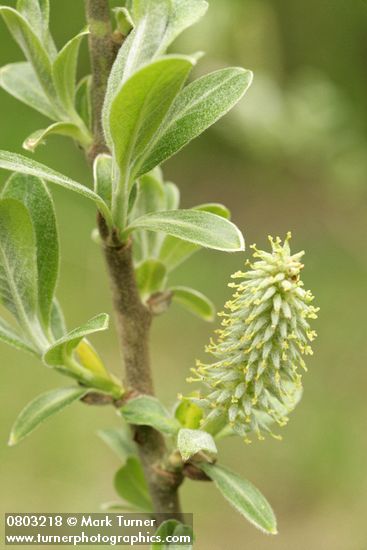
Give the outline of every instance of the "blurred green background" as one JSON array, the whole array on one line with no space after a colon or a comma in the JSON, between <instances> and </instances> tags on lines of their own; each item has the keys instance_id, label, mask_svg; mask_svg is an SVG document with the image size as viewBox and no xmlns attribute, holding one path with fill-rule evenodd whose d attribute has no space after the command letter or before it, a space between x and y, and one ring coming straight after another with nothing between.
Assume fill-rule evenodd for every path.
<instances>
[{"instance_id":1,"label":"blurred green background","mask_svg":"<svg viewBox=\"0 0 367 550\"><path fill-rule=\"evenodd\" d=\"M367 3L362 0L211 0L210 12L202 22L179 39L179 51L205 50L207 54L199 64L197 74L230 64L253 69L256 81L241 104L226 118L164 166L166 176L181 186L184 207L207 201L222 201L232 209L234 221L243 229L247 242L265 246L268 233L282 236L292 229L294 249L306 249L304 281L311 288L321 309L314 357L308 361L304 398L284 430L282 443L270 439L247 446L238 440L226 440L221 449L221 461L254 482L265 493L277 512L280 535L270 538L258 532L229 507L211 485L187 482L182 492L185 509L194 513L199 550L317 550L367 550L366 336L367 306L367 251L366 228L367 198ZM66 382L28 357L1 345L0 482L1 512L34 511L98 511L100 503L115 498L111 481L119 462L95 435L96 430L119 422L113 411L77 405L44 426L14 450L6 447L10 426L21 408L38 393ZM62 261L58 292L70 329L102 310L112 313L108 285L100 250L89 239L96 215L88 201L53 187L61 235ZM186 376L203 349L213 328L174 307L156 322L151 340L157 393L170 406L178 392L187 392ZM220 309L228 296L227 282L232 272L242 267L246 256L201 252L175 273L173 281L206 291ZM23 139L47 121L0 90L0 148L20 152ZM54 137L34 157L88 185L91 175L81 154L66 139ZM51 0L53 33L60 46L84 25L82 0ZM93 339L116 374L122 369L114 330ZM0 22L0 66L23 58L4 25ZM85 44L80 63L80 76L88 72L88 57Z\"/></svg>"}]
</instances>

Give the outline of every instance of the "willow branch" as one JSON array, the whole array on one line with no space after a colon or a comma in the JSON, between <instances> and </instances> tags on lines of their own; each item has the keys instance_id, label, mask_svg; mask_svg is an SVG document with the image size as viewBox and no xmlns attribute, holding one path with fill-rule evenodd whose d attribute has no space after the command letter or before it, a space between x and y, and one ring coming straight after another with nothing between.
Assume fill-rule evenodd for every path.
<instances>
[{"instance_id":1,"label":"willow branch","mask_svg":"<svg viewBox=\"0 0 367 550\"><path fill-rule=\"evenodd\" d=\"M137 286L133 264L131 243L119 246L112 246L105 240L104 249L105 257L109 273L115 312L117 320L117 327L124 359L126 378L126 386L135 394L154 394L149 351L149 338L152 319L152 313L141 302ZM139 453L144 469L158 522L168 518L163 515L168 513L171 518L181 519L181 514L178 491L183 479L182 472L173 470L168 464L167 450L164 439L161 433L150 427L142 426L134 426L134 439L138 445ZM100 232L103 236L105 230L104 221L100 217Z\"/></svg>"},{"instance_id":2,"label":"willow branch","mask_svg":"<svg viewBox=\"0 0 367 550\"><path fill-rule=\"evenodd\" d=\"M119 243L114 235L110 235L103 217L99 214L98 221L107 268L109 275L117 326L124 362L127 388L134 394L154 394L149 351L149 338L152 315L151 311L142 304L137 286L133 262L131 243L125 244ZM182 472L174 470L168 463L166 446L162 434L152 428L144 426L135 426L133 430L152 499L158 522L168 518L163 515L168 513L171 518L181 519L178 489L183 479ZM90 31L89 45L93 76L92 101L94 128L94 144L89 156L92 162L99 152L106 151L101 119L102 108L108 79L114 56L114 45L110 20L108 0L85 0L86 10Z\"/></svg>"},{"instance_id":3,"label":"willow branch","mask_svg":"<svg viewBox=\"0 0 367 550\"><path fill-rule=\"evenodd\" d=\"M105 143L101 116L108 79L114 59L115 53L115 47L112 36L112 30L109 5L107 0L85 0L86 16L89 29L89 48L92 71L92 106L93 128L94 141L91 149L89 153L90 160L93 161L98 154L107 150Z\"/></svg>"}]
</instances>

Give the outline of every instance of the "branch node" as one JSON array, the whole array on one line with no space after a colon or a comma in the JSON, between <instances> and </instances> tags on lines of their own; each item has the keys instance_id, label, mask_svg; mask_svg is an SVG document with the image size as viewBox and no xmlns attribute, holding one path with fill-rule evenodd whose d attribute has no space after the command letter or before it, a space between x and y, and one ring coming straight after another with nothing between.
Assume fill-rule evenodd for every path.
<instances>
[{"instance_id":1,"label":"branch node","mask_svg":"<svg viewBox=\"0 0 367 550\"><path fill-rule=\"evenodd\" d=\"M163 292L158 292L151 295L147 302L147 306L152 315L157 316L165 313L169 308L171 304L173 295L171 291L167 291Z\"/></svg>"}]
</instances>

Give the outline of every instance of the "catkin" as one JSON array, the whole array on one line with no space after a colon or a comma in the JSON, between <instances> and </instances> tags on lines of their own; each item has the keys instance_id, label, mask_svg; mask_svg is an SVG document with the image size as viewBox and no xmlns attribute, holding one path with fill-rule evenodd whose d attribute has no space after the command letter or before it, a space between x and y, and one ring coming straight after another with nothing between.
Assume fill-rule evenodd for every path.
<instances>
[{"instance_id":1,"label":"catkin","mask_svg":"<svg viewBox=\"0 0 367 550\"><path fill-rule=\"evenodd\" d=\"M291 236L289 232L283 244L280 238L269 237L271 252L262 251L253 246L254 263L246 262L249 270L236 272L232 277L236 281L228 285L236 290L232 299L225 304L225 312L218 314L223 318L220 329L216 331L216 338L211 340L205 351L213 357L212 362L206 364L198 361L193 371L195 375L190 381L199 381L205 383L206 391L197 402L206 412L204 426L216 417L225 415L227 422L234 432L244 437L245 441L250 442L249 434L254 433L262 440L266 432L279 439L272 431L272 425L284 426L288 419L288 413L294 409L302 394L302 371L306 370L304 356L312 354L311 343L317 335L311 328L309 321L317 318L318 309L311 304L314 298L311 292L304 290L300 275L303 266L301 259L305 252L291 254L289 242Z\"/></svg>"}]
</instances>

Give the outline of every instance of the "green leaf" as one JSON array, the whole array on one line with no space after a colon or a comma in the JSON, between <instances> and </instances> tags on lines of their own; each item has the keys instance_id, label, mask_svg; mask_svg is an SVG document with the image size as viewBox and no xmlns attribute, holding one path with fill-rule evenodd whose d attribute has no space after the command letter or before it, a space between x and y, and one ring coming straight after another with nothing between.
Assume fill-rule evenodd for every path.
<instances>
[{"instance_id":1,"label":"green leaf","mask_svg":"<svg viewBox=\"0 0 367 550\"><path fill-rule=\"evenodd\" d=\"M181 429L178 434L177 445L183 460L185 462L198 453L202 452L211 459L217 458L217 449L213 437L207 432L199 430L185 429Z\"/></svg>"},{"instance_id":2,"label":"green leaf","mask_svg":"<svg viewBox=\"0 0 367 550\"><path fill-rule=\"evenodd\" d=\"M52 120L57 120L58 116L57 112L54 108L44 92L38 81L37 77L30 63L26 62L17 62L19 63L8 64L0 69L0 86L18 100L41 113Z\"/></svg>"},{"instance_id":3,"label":"green leaf","mask_svg":"<svg viewBox=\"0 0 367 550\"><path fill-rule=\"evenodd\" d=\"M164 53L169 45L181 32L194 23L204 14L208 4L202 0L176 0L172 2L168 0L139 0L134 2L131 8L127 6L132 17L135 28L131 32L120 49L110 75L106 97L105 110L108 111L108 107L121 84L142 66L158 56ZM126 11L124 17L126 18Z\"/></svg>"},{"instance_id":4,"label":"green leaf","mask_svg":"<svg viewBox=\"0 0 367 550\"><path fill-rule=\"evenodd\" d=\"M155 176L154 171L140 178L138 196L135 205L133 217L139 217L144 214L164 209L166 201L165 186L160 179Z\"/></svg>"},{"instance_id":5,"label":"green leaf","mask_svg":"<svg viewBox=\"0 0 367 550\"><path fill-rule=\"evenodd\" d=\"M173 236L167 235L164 240L159 254L159 259L163 262L166 267L168 272L171 272L193 255L193 254L201 249L201 247L197 245L182 240Z\"/></svg>"},{"instance_id":6,"label":"green leaf","mask_svg":"<svg viewBox=\"0 0 367 550\"><path fill-rule=\"evenodd\" d=\"M42 423L52 416L66 408L66 407L79 400L87 394L89 390L84 388L76 387L69 387L50 391L39 396L26 406L19 415L12 428L9 440L9 445L13 446L17 444L37 428Z\"/></svg>"},{"instance_id":7,"label":"green leaf","mask_svg":"<svg viewBox=\"0 0 367 550\"><path fill-rule=\"evenodd\" d=\"M225 206L219 203L206 203L197 206L192 209L196 210L203 211L218 215L219 216L228 220L232 219L231 218L231 214L228 208Z\"/></svg>"},{"instance_id":8,"label":"green leaf","mask_svg":"<svg viewBox=\"0 0 367 550\"><path fill-rule=\"evenodd\" d=\"M113 450L122 462L122 466L126 464L128 458L137 454L137 449L135 444L132 439L130 430L119 427L120 428L111 428L103 430L99 430L98 433L99 437Z\"/></svg>"},{"instance_id":9,"label":"green leaf","mask_svg":"<svg viewBox=\"0 0 367 550\"><path fill-rule=\"evenodd\" d=\"M112 157L107 154L101 154L96 157L93 168L94 180L94 190L96 194L102 198L109 207L111 206L112 198L113 172L113 164Z\"/></svg>"},{"instance_id":10,"label":"green leaf","mask_svg":"<svg viewBox=\"0 0 367 550\"><path fill-rule=\"evenodd\" d=\"M144 300L150 297L151 295L164 289L166 282L166 270L164 264L154 259L148 259L138 266L136 273L137 283L142 299Z\"/></svg>"},{"instance_id":11,"label":"green leaf","mask_svg":"<svg viewBox=\"0 0 367 550\"><path fill-rule=\"evenodd\" d=\"M136 181L133 186L129 195L128 208L128 212L130 213L133 209L135 205L137 199L138 193L138 185Z\"/></svg>"},{"instance_id":12,"label":"green leaf","mask_svg":"<svg viewBox=\"0 0 367 550\"><path fill-rule=\"evenodd\" d=\"M40 337L37 316L37 269L36 246L34 232L30 217L24 205L14 199L1 199L0 204L0 298L4 306L12 313L29 336Z\"/></svg>"},{"instance_id":13,"label":"green leaf","mask_svg":"<svg viewBox=\"0 0 367 550\"><path fill-rule=\"evenodd\" d=\"M17 9L27 20L32 28L41 39L47 51L51 57L54 57L57 53L55 45L49 31L49 0L17 0Z\"/></svg>"},{"instance_id":14,"label":"green leaf","mask_svg":"<svg viewBox=\"0 0 367 550\"><path fill-rule=\"evenodd\" d=\"M135 25L152 11L154 4L153 0L127 0L127 5L131 13ZM166 11L168 16L169 14L168 8L170 3L165 0L155 0L155 4L160 7L161 11L163 17L164 13L162 9L163 7Z\"/></svg>"},{"instance_id":15,"label":"green leaf","mask_svg":"<svg viewBox=\"0 0 367 550\"><path fill-rule=\"evenodd\" d=\"M155 543L151 546L152 550L192 550L193 546L194 538L193 532L191 527L183 524L176 520L167 520L160 525L155 534L156 537L160 537L161 543ZM188 537L191 542L187 544L173 544L175 543L166 544L165 542L169 537Z\"/></svg>"},{"instance_id":16,"label":"green leaf","mask_svg":"<svg viewBox=\"0 0 367 550\"><path fill-rule=\"evenodd\" d=\"M87 147L91 140L87 134L82 131L80 127L73 123L63 122L57 122L44 129L37 130L27 137L23 144L23 148L29 151L34 152L39 145L44 144L47 137L51 135L59 135L69 137L80 143L82 146Z\"/></svg>"},{"instance_id":17,"label":"green leaf","mask_svg":"<svg viewBox=\"0 0 367 550\"><path fill-rule=\"evenodd\" d=\"M124 203L127 208L127 198L135 179L136 170L135 165L139 156L152 139L165 116L174 99L186 80L194 62L190 58L182 56L171 57L167 56L144 67L134 74L121 88L111 104L110 121L110 129L114 152L120 172L119 194L123 193L125 197Z\"/></svg>"},{"instance_id":18,"label":"green leaf","mask_svg":"<svg viewBox=\"0 0 367 550\"><path fill-rule=\"evenodd\" d=\"M37 351L23 336L19 334L3 320L0 318L0 341L5 343L17 349L22 351L26 351L32 354L38 355Z\"/></svg>"},{"instance_id":19,"label":"green leaf","mask_svg":"<svg viewBox=\"0 0 367 550\"><path fill-rule=\"evenodd\" d=\"M0 150L0 168L7 170L35 176L45 179L47 181L55 183L67 189L75 192L95 202L109 224L112 222L110 212L105 202L92 191L84 186L42 164L17 154Z\"/></svg>"},{"instance_id":20,"label":"green leaf","mask_svg":"<svg viewBox=\"0 0 367 550\"><path fill-rule=\"evenodd\" d=\"M175 410L175 417L180 423L184 428L193 429L198 429L200 426L200 422L203 417L203 409L191 401L189 397L181 397L181 400L178 404ZM193 392L192 397L197 396L197 392Z\"/></svg>"},{"instance_id":21,"label":"green leaf","mask_svg":"<svg viewBox=\"0 0 367 550\"><path fill-rule=\"evenodd\" d=\"M137 60L130 69L131 59L137 58L136 51L141 51L139 60L141 64L158 55L162 55L179 34L189 27L197 22L206 12L208 4L205 0L176 0L172 2L168 0L134 0L132 3L132 15L136 28L136 32L132 32L131 43L126 46L126 51L121 57L126 60L120 67L121 73L125 72L135 70L140 66ZM155 29L154 38L149 31L152 24ZM148 42L147 49L144 48Z\"/></svg>"},{"instance_id":22,"label":"green leaf","mask_svg":"<svg viewBox=\"0 0 367 550\"><path fill-rule=\"evenodd\" d=\"M231 222L221 217L208 212L193 210L172 210L148 214L133 221L128 228L127 233L139 229L143 229L153 231L159 231L186 241L208 248L231 252L240 251L244 250L245 246L243 236L237 227Z\"/></svg>"},{"instance_id":23,"label":"green leaf","mask_svg":"<svg viewBox=\"0 0 367 550\"><path fill-rule=\"evenodd\" d=\"M92 334L102 331L107 330L109 325L109 316L106 314L100 314L89 320L89 321L75 329L59 340L48 349L44 355L44 359L47 365L52 366L63 366L67 360L71 356L83 339Z\"/></svg>"},{"instance_id":24,"label":"green leaf","mask_svg":"<svg viewBox=\"0 0 367 550\"><path fill-rule=\"evenodd\" d=\"M165 187L162 181L152 172L140 178L138 188L138 193L131 216L132 219L137 218L147 213L164 210L166 201L165 191ZM134 236L134 255L140 261L157 255L160 246L161 236L151 232L141 231Z\"/></svg>"},{"instance_id":25,"label":"green leaf","mask_svg":"<svg viewBox=\"0 0 367 550\"><path fill-rule=\"evenodd\" d=\"M115 488L119 496L139 510L149 513L153 511L153 507L142 467L137 457L129 457L126 463L116 474L114 482Z\"/></svg>"},{"instance_id":26,"label":"green leaf","mask_svg":"<svg viewBox=\"0 0 367 550\"><path fill-rule=\"evenodd\" d=\"M170 290L172 292L173 300L181 305L190 312L204 320L210 322L214 321L215 315L215 306L207 297L197 290L181 286L171 287Z\"/></svg>"},{"instance_id":27,"label":"green leaf","mask_svg":"<svg viewBox=\"0 0 367 550\"><path fill-rule=\"evenodd\" d=\"M120 410L123 417L129 424L150 426L165 434L171 435L175 435L180 427L177 421L171 417L165 408L157 398L149 396L139 396L139 397L129 400L127 404L123 406Z\"/></svg>"},{"instance_id":28,"label":"green leaf","mask_svg":"<svg viewBox=\"0 0 367 550\"><path fill-rule=\"evenodd\" d=\"M179 35L185 30L196 23L200 19L204 16L208 8L208 3L204 0L174 0L172 3L171 11L166 31L159 48L160 53L163 53L175 39Z\"/></svg>"},{"instance_id":29,"label":"green leaf","mask_svg":"<svg viewBox=\"0 0 367 550\"><path fill-rule=\"evenodd\" d=\"M42 34L44 28L48 28L49 22L49 4L48 0L17 0L16 5L17 11L21 13L24 17L30 24L33 29L37 30L37 34Z\"/></svg>"},{"instance_id":30,"label":"green leaf","mask_svg":"<svg viewBox=\"0 0 367 550\"><path fill-rule=\"evenodd\" d=\"M126 8L122 7L117 7L113 9L116 20L118 30L123 36L127 36L133 27L134 25L133 21L129 12Z\"/></svg>"},{"instance_id":31,"label":"green leaf","mask_svg":"<svg viewBox=\"0 0 367 550\"><path fill-rule=\"evenodd\" d=\"M17 11L10 7L4 6L0 6L0 12L9 30L22 50L27 60L32 64L39 81L49 100L55 102L56 95L52 75L52 68L49 56L45 48L40 39L37 35L35 30L33 30L27 20Z\"/></svg>"},{"instance_id":32,"label":"green leaf","mask_svg":"<svg viewBox=\"0 0 367 550\"><path fill-rule=\"evenodd\" d=\"M167 27L167 20L169 16L170 4L170 0L146 0L145 5L146 10L143 17L138 21L135 27L124 42L117 55L109 77L105 98L102 117L104 130L108 145L112 146L110 130L110 113L111 105L118 91L123 83L140 68L155 58L159 49L159 45Z\"/></svg>"},{"instance_id":33,"label":"green leaf","mask_svg":"<svg viewBox=\"0 0 367 550\"><path fill-rule=\"evenodd\" d=\"M52 305L50 323L51 330L54 340L59 340L65 336L67 332L64 316L60 305L55 298Z\"/></svg>"},{"instance_id":34,"label":"green leaf","mask_svg":"<svg viewBox=\"0 0 367 550\"><path fill-rule=\"evenodd\" d=\"M85 324L70 332L47 349L43 356L44 363L50 367L54 367L61 372L78 380L84 384L112 395L116 398L120 398L123 392L123 388L113 375L108 372L97 353L91 345L86 339L88 335L108 329L109 316L105 314L100 314L91 319Z\"/></svg>"},{"instance_id":35,"label":"green leaf","mask_svg":"<svg viewBox=\"0 0 367 550\"><path fill-rule=\"evenodd\" d=\"M257 488L252 485L249 481L241 479L238 475L221 466L204 463L198 463L198 466L203 470L206 475L212 479L219 490L227 501L251 523L261 530L269 534L277 534L277 527L275 515L271 507L267 501Z\"/></svg>"},{"instance_id":36,"label":"green leaf","mask_svg":"<svg viewBox=\"0 0 367 550\"><path fill-rule=\"evenodd\" d=\"M190 25L194 24L205 12L207 5L203 0L163 0L139 0L134 2L129 10L133 17L135 27L130 33L119 51L109 77L103 112L103 124L108 144L111 145L111 139L109 129L110 108L113 100L121 85L135 72L144 65L156 59L158 55L164 54L171 41Z\"/></svg>"},{"instance_id":37,"label":"green leaf","mask_svg":"<svg viewBox=\"0 0 367 550\"><path fill-rule=\"evenodd\" d=\"M248 89L252 81L252 73L242 68L227 68L210 74L195 81L183 89L172 105L163 123L155 134L154 140L150 141L141 157L138 175L142 175L169 158L209 127L225 114L238 102Z\"/></svg>"},{"instance_id":38,"label":"green leaf","mask_svg":"<svg viewBox=\"0 0 367 550\"><path fill-rule=\"evenodd\" d=\"M172 271L189 258L201 248L194 244L186 242L169 235L167 235L162 244L159 254L159 258L165 265L168 271L168 272ZM206 211L215 214L224 218L230 220L230 212L224 205L216 203L208 203L206 204L199 205L193 208L195 210Z\"/></svg>"},{"instance_id":39,"label":"green leaf","mask_svg":"<svg viewBox=\"0 0 367 550\"><path fill-rule=\"evenodd\" d=\"M92 125L92 121L91 92L91 75L87 75L79 81L76 89L75 100L75 107L78 114L88 129L91 129Z\"/></svg>"},{"instance_id":40,"label":"green leaf","mask_svg":"<svg viewBox=\"0 0 367 550\"><path fill-rule=\"evenodd\" d=\"M76 75L78 55L81 42L84 37L89 34L89 31L83 31L74 37L61 49L53 63L52 69L55 86L61 102L67 111L72 114L75 113L74 105L76 84Z\"/></svg>"},{"instance_id":41,"label":"green leaf","mask_svg":"<svg viewBox=\"0 0 367 550\"><path fill-rule=\"evenodd\" d=\"M165 210L175 210L179 208L180 200L180 192L178 187L174 183L168 182L164 185L164 186L166 198L166 203Z\"/></svg>"},{"instance_id":42,"label":"green leaf","mask_svg":"<svg viewBox=\"0 0 367 550\"><path fill-rule=\"evenodd\" d=\"M13 174L9 179L3 193L3 197L15 199L23 203L29 213L35 233L37 254L38 292L38 302L40 315L44 328L47 329L50 323L50 316L58 273L59 263L59 250L57 229L53 202L49 192L43 181L35 177L22 174Z\"/></svg>"}]
</instances>

